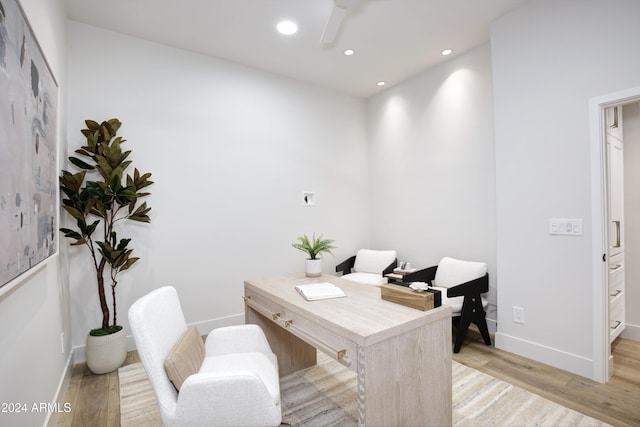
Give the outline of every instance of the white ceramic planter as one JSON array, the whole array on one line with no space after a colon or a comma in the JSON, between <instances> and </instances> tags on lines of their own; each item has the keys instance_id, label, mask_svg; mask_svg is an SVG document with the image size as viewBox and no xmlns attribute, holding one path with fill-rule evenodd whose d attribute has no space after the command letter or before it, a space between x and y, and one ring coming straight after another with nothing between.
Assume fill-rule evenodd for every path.
<instances>
[{"instance_id":1,"label":"white ceramic planter","mask_svg":"<svg viewBox=\"0 0 640 427\"><path fill-rule=\"evenodd\" d=\"M86 359L88 368L95 374L104 374L114 371L122 366L126 358L127 352L127 344L125 331L123 329L113 334L102 336L87 336L86 353Z\"/></svg>"},{"instance_id":2,"label":"white ceramic planter","mask_svg":"<svg viewBox=\"0 0 640 427\"><path fill-rule=\"evenodd\" d=\"M318 258L319 259L306 259L306 276L309 277L317 277L321 276L322 272L322 259Z\"/></svg>"}]
</instances>

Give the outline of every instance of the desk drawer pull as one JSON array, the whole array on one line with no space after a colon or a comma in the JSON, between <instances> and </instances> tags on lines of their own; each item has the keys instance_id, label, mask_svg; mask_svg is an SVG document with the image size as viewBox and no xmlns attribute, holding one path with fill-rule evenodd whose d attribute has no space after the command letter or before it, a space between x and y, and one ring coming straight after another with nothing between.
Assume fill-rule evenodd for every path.
<instances>
[{"instance_id":1,"label":"desk drawer pull","mask_svg":"<svg viewBox=\"0 0 640 427\"><path fill-rule=\"evenodd\" d=\"M272 319L275 323L288 330L299 338L329 355L334 355L335 359L347 367L351 365L352 361L346 349L337 350L310 335L294 325L294 320L292 319L283 321L280 312L274 313L255 301L249 296L243 297L243 298L248 306L268 319Z\"/></svg>"},{"instance_id":2,"label":"desk drawer pull","mask_svg":"<svg viewBox=\"0 0 640 427\"><path fill-rule=\"evenodd\" d=\"M347 349L336 350L329 345L309 335L305 332L301 330L294 326L291 326L290 329L294 334L314 347L320 350L329 355L334 354L335 359L340 362L346 366L350 366L352 361L350 357L347 353Z\"/></svg>"},{"instance_id":3,"label":"desk drawer pull","mask_svg":"<svg viewBox=\"0 0 640 427\"><path fill-rule=\"evenodd\" d=\"M622 265L620 264L616 264L612 266L610 266L610 270L612 271L616 271L618 269L622 267Z\"/></svg>"},{"instance_id":4,"label":"desk drawer pull","mask_svg":"<svg viewBox=\"0 0 640 427\"><path fill-rule=\"evenodd\" d=\"M278 323L278 319L280 318L280 313L274 313L252 300L250 296L246 296L248 297L243 297L247 305L260 314L268 319L271 318L274 322Z\"/></svg>"}]
</instances>

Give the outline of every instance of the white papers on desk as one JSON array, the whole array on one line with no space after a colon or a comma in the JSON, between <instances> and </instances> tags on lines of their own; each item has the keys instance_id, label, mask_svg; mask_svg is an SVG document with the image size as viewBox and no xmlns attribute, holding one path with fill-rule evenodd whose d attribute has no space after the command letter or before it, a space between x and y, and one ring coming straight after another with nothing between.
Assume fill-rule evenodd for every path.
<instances>
[{"instance_id":1,"label":"white papers on desk","mask_svg":"<svg viewBox=\"0 0 640 427\"><path fill-rule=\"evenodd\" d=\"M294 288L308 301L345 297L347 296L340 288L331 283L325 282L321 283L299 285Z\"/></svg>"}]
</instances>

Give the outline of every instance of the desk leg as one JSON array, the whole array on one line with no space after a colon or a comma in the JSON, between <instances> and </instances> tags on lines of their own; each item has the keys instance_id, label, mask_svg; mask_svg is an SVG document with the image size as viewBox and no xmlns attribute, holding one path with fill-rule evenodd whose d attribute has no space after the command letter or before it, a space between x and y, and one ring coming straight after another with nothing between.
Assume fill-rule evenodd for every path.
<instances>
[{"instance_id":1,"label":"desk leg","mask_svg":"<svg viewBox=\"0 0 640 427\"><path fill-rule=\"evenodd\" d=\"M281 377L293 372L315 365L317 362L317 352L315 348L298 338L276 323L268 319L255 311L248 306L245 306L245 324L257 324L262 328L265 334L273 352L277 355L279 368L279 374Z\"/></svg>"},{"instance_id":2,"label":"desk leg","mask_svg":"<svg viewBox=\"0 0 640 427\"><path fill-rule=\"evenodd\" d=\"M419 328L408 331L367 347L358 348L358 407L359 425L366 426L450 426L452 422L451 322L449 315Z\"/></svg>"}]
</instances>

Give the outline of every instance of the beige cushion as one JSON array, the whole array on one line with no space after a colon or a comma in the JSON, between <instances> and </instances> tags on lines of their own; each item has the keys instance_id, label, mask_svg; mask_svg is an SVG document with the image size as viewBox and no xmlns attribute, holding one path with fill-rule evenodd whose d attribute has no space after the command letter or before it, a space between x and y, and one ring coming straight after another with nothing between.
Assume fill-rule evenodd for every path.
<instances>
[{"instance_id":1,"label":"beige cushion","mask_svg":"<svg viewBox=\"0 0 640 427\"><path fill-rule=\"evenodd\" d=\"M204 359L205 353L205 349L203 340L195 326L192 326L187 329L174 346L163 363L168 376L175 388L179 391L183 383L189 376L198 372Z\"/></svg>"}]
</instances>

